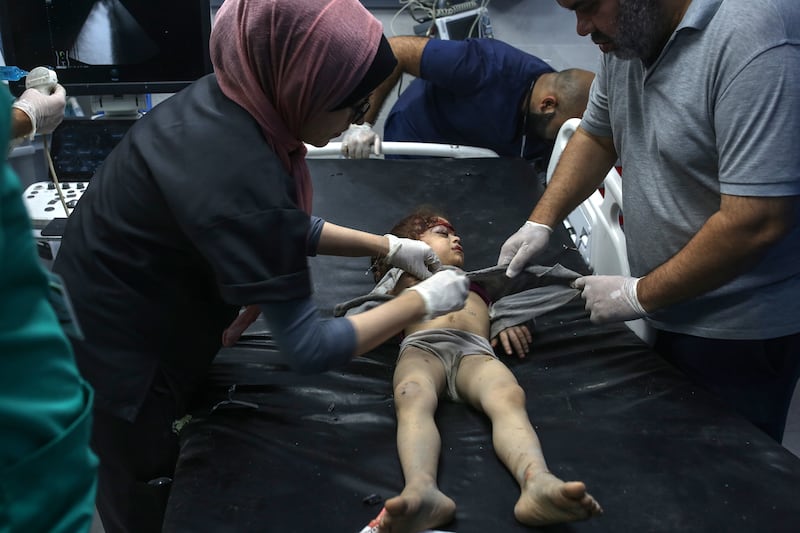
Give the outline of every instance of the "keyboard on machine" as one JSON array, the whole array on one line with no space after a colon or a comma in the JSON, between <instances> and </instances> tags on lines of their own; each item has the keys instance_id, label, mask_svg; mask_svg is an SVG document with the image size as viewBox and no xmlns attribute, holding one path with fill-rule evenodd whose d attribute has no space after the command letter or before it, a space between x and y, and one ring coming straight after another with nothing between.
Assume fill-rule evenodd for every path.
<instances>
[{"instance_id":1,"label":"keyboard on machine","mask_svg":"<svg viewBox=\"0 0 800 533\"><path fill-rule=\"evenodd\" d=\"M65 218L69 215L65 210L54 184L54 182L35 182L27 187L23 195L23 199L32 222L34 229L43 229L53 218ZM67 209L72 212L87 186L89 182L64 182L60 183Z\"/></svg>"}]
</instances>

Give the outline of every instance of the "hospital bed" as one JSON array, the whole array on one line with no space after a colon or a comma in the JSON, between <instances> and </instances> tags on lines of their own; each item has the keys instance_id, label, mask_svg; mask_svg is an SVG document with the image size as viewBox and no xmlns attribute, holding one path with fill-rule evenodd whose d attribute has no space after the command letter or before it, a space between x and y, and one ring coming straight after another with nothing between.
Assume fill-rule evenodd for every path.
<instances>
[{"instance_id":1,"label":"hospital bed","mask_svg":"<svg viewBox=\"0 0 800 533\"><path fill-rule=\"evenodd\" d=\"M551 470L564 480L583 480L604 508L604 515L590 521L540 528L552 532L795 532L800 524L800 460L671 367L624 325L592 325L579 298L536 319L533 352L524 360L504 358L527 392L527 406ZM165 524L165 532L358 532L403 485L396 449L391 379L398 344L393 340L354 360L343 369L312 376L300 376L288 370L264 324L259 319L235 347L222 349L181 433L181 450ZM403 160L346 160L335 158L309 160L315 190L314 213L333 222L382 234L419 203L439 204L462 236L467 270L493 265L503 240L520 226L543 191L541 183L525 161L502 158L446 158ZM442 401L437 418L443 441L438 483L458 504L455 520L437 529L462 533L510 533L526 531L512 516L519 489L493 452L487 418L461 405ZM311 258L316 303L327 316L335 305L372 289L367 258ZM582 273L591 272L565 227L558 227L541 264L560 264Z\"/></svg>"},{"instance_id":2,"label":"hospital bed","mask_svg":"<svg viewBox=\"0 0 800 533\"><path fill-rule=\"evenodd\" d=\"M566 218L565 224L578 250L593 273L603 275L620 275L629 276L630 272L626 250L626 240L621 221L623 208L621 176L616 168L612 168L604 179L602 193L599 188ZM573 118L566 121L559 130L549 162L546 175L546 184L550 181L563 151L572 135L580 124L580 118ZM642 319L626 322L626 325L642 339L650 345L654 342L654 333L651 327Z\"/></svg>"}]
</instances>

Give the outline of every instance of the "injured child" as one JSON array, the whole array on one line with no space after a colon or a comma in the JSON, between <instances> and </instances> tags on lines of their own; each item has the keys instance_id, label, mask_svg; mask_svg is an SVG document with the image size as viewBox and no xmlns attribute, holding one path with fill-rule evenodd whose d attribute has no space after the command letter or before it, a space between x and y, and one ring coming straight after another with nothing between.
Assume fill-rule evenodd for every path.
<instances>
[{"instance_id":1,"label":"injured child","mask_svg":"<svg viewBox=\"0 0 800 533\"><path fill-rule=\"evenodd\" d=\"M470 294L462 310L410 326L404 332L393 378L394 400L397 418L397 448L406 485L400 494L387 500L381 513L366 530L384 533L415 533L446 524L454 518L457 504L437 487L437 473L441 442L434 418L440 396L468 404L487 415L491 421L494 447L497 455L519 484L520 496L514 507L514 516L523 524L537 526L586 519L602 513L601 507L580 481L563 481L549 471L539 441L528 417L524 392L511 371L493 352L499 343L504 354L524 357L530 350L532 336L527 325L535 316L569 301L579 293L568 285L578 274L557 265L553 267L529 267L525 274L511 280L504 276L504 266L468 273L471 280ZM444 265L463 267L464 253L459 239L450 223L431 209L420 208L391 229L394 235L420 240L430 245ZM358 313L391 297L419 280L374 258L373 269L378 284L370 294L340 304L335 310L336 315Z\"/></svg>"}]
</instances>

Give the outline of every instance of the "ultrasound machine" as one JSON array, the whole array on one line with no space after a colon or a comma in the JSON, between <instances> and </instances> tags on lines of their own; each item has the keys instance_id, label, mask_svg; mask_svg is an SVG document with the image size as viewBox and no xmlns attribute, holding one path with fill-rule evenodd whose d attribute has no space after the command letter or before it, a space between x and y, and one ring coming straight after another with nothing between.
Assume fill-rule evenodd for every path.
<instances>
[{"instance_id":1,"label":"ultrasound machine","mask_svg":"<svg viewBox=\"0 0 800 533\"><path fill-rule=\"evenodd\" d=\"M48 267L54 257L66 219L91 181L92 175L138 117L158 101L180 90L212 70L208 49L211 22L212 0L69 0L0 0L0 33L5 64L29 71L40 65L52 69L69 96L86 102L93 112L91 117L67 117L51 135L41 136L14 149L9 157L25 189L23 197L32 220L41 258ZM11 93L18 97L26 88L24 79L8 82Z\"/></svg>"}]
</instances>

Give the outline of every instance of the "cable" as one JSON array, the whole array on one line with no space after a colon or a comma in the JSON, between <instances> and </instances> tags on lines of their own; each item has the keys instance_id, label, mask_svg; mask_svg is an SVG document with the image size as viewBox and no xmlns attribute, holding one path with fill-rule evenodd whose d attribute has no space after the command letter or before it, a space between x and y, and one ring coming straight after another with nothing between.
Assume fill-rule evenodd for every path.
<instances>
[{"instance_id":1,"label":"cable","mask_svg":"<svg viewBox=\"0 0 800 533\"><path fill-rule=\"evenodd\" d=\"M43 150L46 156L50 173L58 196L64 209L65 216L69 218L70 213L55 170L54 165L50 152L46 136L43 136Z\"/></svg>"},{"instance_id":2,"label":"cable","mask_svg":"<svg viewBox=\"0 0 800 533\"><path fill-rule=\"evenodd\" d=\"M479 7L479 2L472 0L474 1L469 1L443 8L436 9L435 16L438 17L451 16L462 12L471 10Z\"/></svg>"},{"instance_id":3,"label":"cable","mask_svg":"<svg viewBox=\"0 0 800 533\"><path fill-rule=\"evenodd\" d=\"M410 5L416 4L416 0L399 0L399 2L402 6L394 15L390 21L390 27L393 36L398 35L394 29L394 22L397 17L404 11L408 9L410 10Z\"/></svg>"},{"instance_id":4,"label":"cable","mask_svg":"<svg viewBox=\"0 0 800 533\"><path fill-rule=\"evenodd\" d=\"M437 0L397 0L401 7L393 16L389 25L393 36L398 34L394 28L394 20L404 11L408 11L413 20L419 24L431 22L425 36L430 37L435 31L437 18L451 16L471 10L482 9L471 25L467 37L480 37L493 38L493 32L487 9L491 0L471 0L445 7L435 8L434 5L441 3Z\"/></svg>"}]
</instances>

